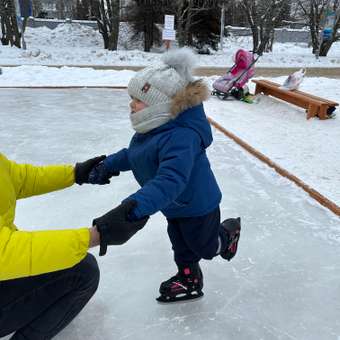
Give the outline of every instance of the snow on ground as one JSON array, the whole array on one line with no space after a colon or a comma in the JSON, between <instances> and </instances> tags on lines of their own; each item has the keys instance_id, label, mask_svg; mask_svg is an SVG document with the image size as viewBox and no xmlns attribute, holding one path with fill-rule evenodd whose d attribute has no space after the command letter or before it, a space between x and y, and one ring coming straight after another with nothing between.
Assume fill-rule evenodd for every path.
<instances>
[{"instance_id":1,"label":"snow on ground","mask_svg":"<svg viewBox=\"0 0 340 340\"><path fill-rule=\"evenodd\" d=\"M144 66L157 62L160 57L160 53L148 53L142 52L142 41L131 42L132 33L128 25L122 23L118 51L108 51L103 48L102 38L99 32L87 26L82 26L78 23L65 23L52 30L45 27L33 28L28 28L25 35L28 47L27 51L0 45L0 65L42 64L51 65L124 65ZM265 67L271 66L278 67L340 67L340 42L333 45L328 57L316 60L307 44L301 43L275 43L273 53L266 54L259 60L258 65ZM225 49L209 56L199 55L199 66L217 66L224 67L233 65L233 57L237 49L242 47L248 49L252 49L251 37L240 37L232 36L225 39Z\"/></svg>"},{"instance_id":2,"label":"snow on ground","mask_svg":"<svg viewBox=\"0 0 340 340\"><path fill-rule=\"evenodd\" d=\"M216 98L211 98L206 105L207 114L223 126L272 160L279 165L302 180L307 184L340 206L340 148L339 144L340 136L340 116L339 109L337 109L338 116L333 119L323 120L316 118L306 120L305 110L271 97L260 95L258 104L248 104L236 101L221 101ZM340 81L336 79L318 78L310 78L306 77L300 87L300 90L338 102L340 98ZM282 84L286 77L270 78L270 80ZM254 90L253 84L250 90Z\"/></svg>"},{"instance_id":3,"label":"snow on ground","mask_svg":"<svg viewBox=\"0 0 340 340\"><path fill-rule=\"evenodd\" d=\"M91 68L63 67L59 68L43 66L33 66L23 65L25 66L9 67L2 67L2 75L0 75L0 87L3 86L127 86L129 80L135 73L134 71L124 70L120 71L110 70L95 70Z\"/></svg>"},{"instance_id":4,"label":"snow on ground","mask_svg":"<svg viewBox=\"0 0 340 340\"><path fill-rule=\"evenodd\" d=\"M247 340L251 339L274 340L336 340L340 335L339 306L337 302L340 294L339 281L340 232L339 219L318 204L302 191L248 154L219 132L215 131L213 144L207 152L223 194L221 208L223 217L241 216L243 227L238 255L230 263L219 258L202 262L205 279L205 297L199 301L184 304L160 305L155 300L160 282L175 272L170 244L166 234L166 220L159 214L154 215L145 228L124 246L109 249L107 256L98 259L101 270L101 283L96 295L76 320L55 339L80 340L110 339L138 340L175 339ZM17 161L39 164L72 163L98 154L114 152L127 145L133 133L128 118L128 97L125 91L75 89L69 90L1 90L0 133L1 151ZM16 224L25 229L78 227L89 225L94 217L102 214L138 188L131 173L124 173L107 186L75 186L66 190L18 202ZM338 120L305 122L302 113L293 109L286 112L288 120L302 128L314 125L335 124ZM208 105L209 112L223 103L212 100ZM238 115L245 117L252 115L252 111L243 111L240 105ZM277 110L271 119L285 114ZM253 128L254 133L260 135L259 126ZM261 101L254 109L260 110ZM235 123L230 114L230 122Z\"/></svg>"}]
</instances>

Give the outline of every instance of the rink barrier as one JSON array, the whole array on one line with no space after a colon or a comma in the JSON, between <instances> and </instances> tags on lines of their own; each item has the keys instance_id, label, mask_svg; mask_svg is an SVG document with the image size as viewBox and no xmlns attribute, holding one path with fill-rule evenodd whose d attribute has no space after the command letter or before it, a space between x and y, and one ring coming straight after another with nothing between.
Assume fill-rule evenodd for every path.
<instances>
[{"instance_id":1,"label":"rink barrier","mask_svg":"<svg viewBox=\"0 0 340 340\"><path fill-rule=\"evenodd\" d=\"M23 64L26 66L40 66L52 68L60 68L64 67L75 68L90 68L96 70L110 70L119 71L123 70L138 71L146 67L144 66L139 66L123 65L119 66L105 65L97 65L57 64L46 65L28 64ZM257 66L255 72L255 77L273 77L286 76L300 69L302 67L271 67ZM340 67L307 67L307 72L309 77L324 77L338 79L340 78ZM194 75L201 77L208 76L225 75L226 71L233 65L226 65L224 66L203 66L195 68ZM6 65L0 65L0 68L9 68L22 66L23 65L11 64Z\"/></svg>"},{"instance_id":2,"label":"rink barrier","mask_svg":"<svg viewBox=\"0 0 340 340\"><path fill-rule=\"evenodd\" d=\"M278 173L282 176L287 178L301 188L322 205L330 210L338 216L340 216L340 207L336 204L309 186L297 177L281 167L277 164L261 153L248 144L232 133L227 130L222 126L212 119L213 118L208 117L210 124L225 135L234 141L254 156L272 168Z\"/></svg>"}]
</instances>

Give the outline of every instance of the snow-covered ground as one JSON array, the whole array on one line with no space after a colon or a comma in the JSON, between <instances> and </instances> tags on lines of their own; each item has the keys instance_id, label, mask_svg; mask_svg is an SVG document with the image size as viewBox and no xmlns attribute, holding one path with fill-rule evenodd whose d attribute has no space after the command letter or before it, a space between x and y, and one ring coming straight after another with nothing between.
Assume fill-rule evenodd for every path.
<instances>
[{"instance_id":1,"label":"snow-covered ground","mask_svg":"<svg viewBox=\"0 0 340 340\"><path fill-rule=\"evenodd\" d=\"M155 300L160 282L175 273L171 248L166 233L166 220L159 214L154 215L145 228L124 246L109 249L108 256L98 259L101 270L101 284L94 298L75 321L55 339L75 340L151 339L237 340L261 339L266 340L337 340L340 335L339 306L337 302L340 292L339 281L340 231L339 218L312 200L308 195L255 159L219 132L215 131L213 144L209 149L209 158L223 193L221 208L223 217L242 216L243 228L238 256L230 263L219 258L202 263L205 279L205 297L198 301L184 304L158 305ZM127 95L125 91L76 89L70 90L1 90L0 129L1 152L18 161L37 164L72 163L98 154L114 152L127 145L133 131L128 120ZM94 218L116 205L138 187L131 173L124 173L107 186L75 186L67 190L18 202L16 225L24 229L79 227L89 225ZM328 126L327 133L338 120L305 122L303 113L282 104L274 104L265 98L258 104L224 103L213 100L207 104L208 111L221 120L234 107L234 115L238 114L246 126L245 117L256 123L250 129L259 137L263 131L252 117L260 114L261 105L274 107L275 113L262 107L263 115L272 122L278 119L271 129L285 121L279 117L286 115L288 123L303 128ZM230 113L225 122L234 123L237 119Z\"/></svg>"},{"instance_id":2,"label":"snow-covered ground","mask_svg":"<svg viewBox=\"0 0 340 340\"><path fill-rule=\"evenodd\" d=\"M305 110L276 99L262 95L257 104L247 104L237 101L223 102L216 98L211 99L206 103L207 112L210 116L228 130L236 135L276 163L340 206L340 116L339 109L337 109L338 116L333 119L321 120L314 118L307 120ZM301 86L300 90L339 102L340 96L340 81L336 79L318 78L305 78ZM285 77L269 79L280 84L284 83ZM252 84L251 89L255 88Z\"/></svg>"},{"instance_id":3,"label":"snow-covered ground","mask_svg":"<svg viewBox=\"0 0 340 340\"><path fill-rule=\"evenodd\" d=\"M28 28L25 37L28 49L24 52L20 49L0 45L0 65L42 64L51 65L127 65L144 66L159 61L160 53L148 53L142 52L142 44L140 40L132 44L130 40L132 34L130 28L125 24L121 24L121 28L118 51L108 51L103 48L103 41L99 32L87 26L82 26L78 23L65 23L52 30L45 27L35 28ZM307 44L301 43L275 43L273 53L266 54L259 60L258 65L264 67L272 66L277 67L340 67L340 42L334 44L327 57L316 60ZM233 65L233 56L238 48L252 49L251 37L231 37L225 39L224 50L209 56L199 55L199 66L217 66L224 67Z\"/></svg>"},{"instance_id":4,"label":"snow-covered ground","mask_svg":"<svg viewBox=\"0 0 340 340\"><path fill-rule=\"evenodd\" d=\"M110 70L96 70L92 68L66 67L59 68L43 66L33 66L23 65L25 66L9 67L2 67L2 75L0 75L0 87L7 86L72 86L127 86L129 80L135 73L134 71L124 70L120 71Z\"/></svg>"}]
</instances>

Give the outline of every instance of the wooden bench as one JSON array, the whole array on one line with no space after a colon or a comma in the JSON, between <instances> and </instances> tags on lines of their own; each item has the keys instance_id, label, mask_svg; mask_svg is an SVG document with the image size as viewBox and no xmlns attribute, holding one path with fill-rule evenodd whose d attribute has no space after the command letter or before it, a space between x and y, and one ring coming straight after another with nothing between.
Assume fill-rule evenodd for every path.
<instances>
[{"instance_id":1,"label":"wooden bench","mask_svg":"<svg viewBox=\"0 0 340 340\"><path fill-rule=\"evenodd\" d=\"M339 104L338 103L297 90L285 90L278 88L282 85L266 80L251 80L256 84L255 95L261 93L275 97L290 103L306 109L307 115L307 119L312 117L317 116L321 119L325 119L329 118L329 114L326 113L332 113Z\"/></svg>"}]
</instances>

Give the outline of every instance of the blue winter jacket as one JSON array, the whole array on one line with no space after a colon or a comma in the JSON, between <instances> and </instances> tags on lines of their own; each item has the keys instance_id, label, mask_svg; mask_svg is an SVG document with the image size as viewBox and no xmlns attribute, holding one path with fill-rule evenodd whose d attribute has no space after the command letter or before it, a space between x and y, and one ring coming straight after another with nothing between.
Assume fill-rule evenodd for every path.
<instances>
[{"instance_id":1,"label":"blue winter jacket","mask_svg":"<svg viewBox=\"0 0 340 340\"><path fill-rule=\"evenodd\" d=\"M131 140L129 147L107 157L104 163L108 171L123 171L132 170L135 177L142 188L127 198L136 200L138 204L133 213L137 219L161 211L168 218L202 216L214 210L219 204L221 200L221 193L211 168L206 153L206 148L211 144L213 139L210 125L204 112L203 103L186 110L179 114L177 118L145 134L136 133Z\"/></svg>"}]
</instances>

